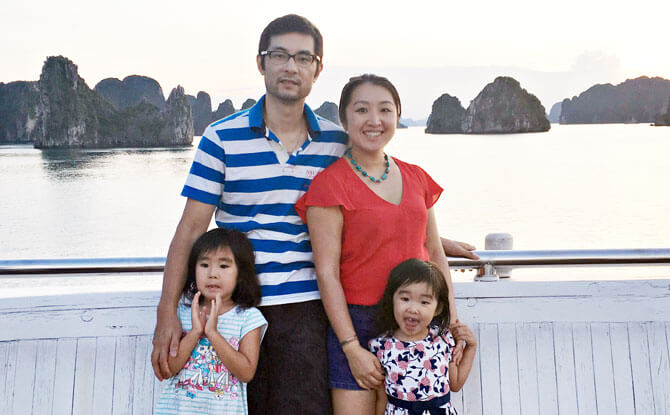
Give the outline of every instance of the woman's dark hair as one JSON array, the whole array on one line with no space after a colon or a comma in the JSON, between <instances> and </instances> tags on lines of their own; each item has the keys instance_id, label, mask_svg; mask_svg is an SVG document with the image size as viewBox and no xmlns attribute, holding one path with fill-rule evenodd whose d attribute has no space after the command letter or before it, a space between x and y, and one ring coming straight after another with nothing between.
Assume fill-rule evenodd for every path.
<instances>
[{"instance_id":1,"label":"woman's dark hair","mask_svg":"<svg viewBox=\"0 0 670 415\"><path fill-rule=\"evenodd\" d=\"M238 270L237 281L231 298L233 302L243 308L256 307L261 301L261 290L259 281L255 271L255 258L253 246L244 233L232 229L222 228L215 228L205 233L198 238L193 245L189 256L187 277L182 294L186 303L190 304L198 290L196 283L196 265L199 258L205 254L227 247L231 250Z\"/></svg>"},{"instance_id":2,"label":"woman's dark hair","mask_svg":"<svg viewBox=\"0 0 670 415\"><path fill-rule=\"evenodd\" d=\"M261 35L259 43L258 54L266 50L269 46L272 36L280 35L290 33L299 33L309 35L314 39L314 54L321 58L323 55L323 39L319 29L315 26L307 19L301 16L294 14L289 14L278 18L269 23L263 31ZM265 70L264 57L261 58L261 67Z\"/></svg>"},{"instance_id":3,"label":"woman's dark hair","mask_svg":"<svg viewBox=\"0 0 670 415\"><path fill-rule=\"evenodd\" d=\"M425 283L432 291L438 303L438 313L433 320L433 324L437 324L440 334L444 333L450 324L449 296L449 292L444 275L436 265L431 262L418 259L408 259L398 265L391 271L388 282L382 297L378 304L378 326L381 332L394 331L399 327L394 317L393 304L393 297L396 291L401 287L412 284L421 283Z\"/></svg>"},{"instance_id":4,"label":"woman's dark hair","mask_svg":"<svg viewBox=\"0 0 670 415\"><path fill-rule=\"evenodd\" d=\"M350 78L346 85L343 88L341 95L339 106L339 117L343 125L347 125L346 114L346 107L350 104L353 92L357 87L365 83L368 83L382 87L389 91L392 96L397 112L399 118L401 114L401 101L397 90L393 84L386 78L372 74L364 74L362 75Z\"/></svg>"}]
</instances>

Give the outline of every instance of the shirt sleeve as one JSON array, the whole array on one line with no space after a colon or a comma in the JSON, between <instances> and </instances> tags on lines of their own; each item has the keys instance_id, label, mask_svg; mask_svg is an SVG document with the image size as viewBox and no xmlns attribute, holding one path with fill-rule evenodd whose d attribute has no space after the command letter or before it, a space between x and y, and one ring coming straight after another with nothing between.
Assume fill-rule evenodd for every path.
<instances>
[{"instance_id":1,"label":"shirt sleeve","mask_svg":"<svg viewBox=\"0 0 670 415\"><path fill-rule=\"evenodd\" d=\"M192 329L191 307L186 305L183 301L180 301L177 308L178 317L182 326L182 330L183 334L184 334Z\"/></svg>"},{"instance_id":2,"label":"shirt sleeve","mask_svg":"<svg viewBox=\"0 0 670 415\"><path fill-rule=\"evenodd\" d=\"M332 166L321 172L314 178L307 191L297 202L295 206L295 210L304 222L307 223L306 216L306 209L310 206L328 207L335 206L341 206L349 210L353 209L353 204L348 194L344 189L346 187L340 174L342 170L333 169L337 165Z\"/></svg>"},{"instance_id":3,"label":"shirt sleeve","mask_svg":"<svg viewBox=\"0 0 670 415\"><path fill-rule=\"evenodd\" d=\"M425 193L425 198L426 208L429 209L435 204L443 192L443 188L436 183L428 173L424 171L421 167L417 166L413 166L419 178L424 185Z\"/></svg>"},{"instance_id":4,"label":"shirt sleeve","mask_svg":"<svg viewBox=\"0 0 670 415\"><path fill-rule=\"evenodd\" d=\"M268 325L267 321L262 314L257 308L253 307L245 310L245 317L243 325L241 331L241 339L248 333L256 328L261 327L261 343L262 341Z\"/></svg>"},{"instance_id":5,"label":"shirt sleeve","mask_svg":"<svg viewBox=\"0 0 670 415\"><path fill-rule=\"evenodd\" d=\"M180 195L211 205L218 205L220 198L223 193L225 174L225 153L221 140L217 137L213 128L208 127L201 139L183 189Z\"/></svg>"}]
</instances>

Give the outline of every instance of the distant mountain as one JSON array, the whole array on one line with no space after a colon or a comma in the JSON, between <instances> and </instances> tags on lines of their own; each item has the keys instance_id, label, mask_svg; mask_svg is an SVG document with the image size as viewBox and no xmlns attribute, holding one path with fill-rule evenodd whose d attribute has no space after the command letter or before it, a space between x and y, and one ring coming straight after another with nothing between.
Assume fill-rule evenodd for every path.
<instances>
[{"instance_id":1,"label":"distant mountain","mask_svg":"<svg viewBox=\"0 0 670 415\"><path fill-rule=\"evenodd\" d=\"M186 96L191 107L194 120L194 132L196 136L201 136L208 125L214 122L227 117L238 111L235 109L231 100L227 99L220 103L215 111L212 111L212 107L210 95L203 91L199 91L196 97L189 95ZM251 107L257 102L253 99L246 99L242 106L241 111Z\"/></svg>"},{"instance_id":2,"label":"distant mountain","mask_svg":"<svg viewBox=\"0 0 670 415\"><path fill-rule=\"evenodd\" d=\"M550 124L546 117L545 110L538 98L521 87L518 81L510 77L497 77L492 83L488 84L470 104L466 112L462 125L464 133L483 134L541 132L550 130Z\"/></svg>"},{"instance_id":3,"label":"distant mountain","mask_svg":"<svg viewBox=\"0 0 670 415\"><path fill-rule=\"evenodd\" d=\"M249 98L247 100L246 99L242 105L241 110L244 110L249 108L256 104L257 101L255 99Z\"/></svg>"},{"instance_id":4,"label":"distant mountain","mask_svg":"<svg viewBox=\"0 0 670 415\"><path fill-rule=\"evenodd\" d=\"M432 111L427 123L426 132L439 134L452 133L485 134L496 134L519 133L549 131L550 124L546 117L544 108L536 96L528 92L520 86L519 82L512 78L502 76L497 78L491 83L487 84L484 88L470 104L466 110L462 107L458 98L444 94L433 103Z\"/></svg>"},{"instance_id":5,"label":"distant mountain","mask_svg":"<svg viewBox=\"0 0 670 415\"><path fill-rule=\"evenodd\" d=\"M186 145L191 143L193 136L193 121L189 105L181 87L173 89L162 110L143 98L137 104L118 108L100 93L90 89L79 75L77 66L66 57L48 57L44 64L38 85L40 99L37 108L38 119L36 126L30 134L36 148L50 148L73 147L86 148L172 146Z\"/></svg>"},{"instance_id":6,"label":"distant mountain","mask_svg":"<svg viewBox=\"0 0 670 415\"><path fill-rule=\"evenodd\" d=\"M427 120L426 118L418 120L415 120L411 118L406 118L400 117L400 122L408 127L419 126L425 127L427 124Z\"/></svg>"},{"instance_id":7,"label":"distant mountain","mask_svg":"<svg viewBox=\"0 0 670 415\"><path fill-rule=\"evenodd\" d=\"M597 84L583 92L579 96L563 100L560 118L561 124L619 123L649 123L654 122L657 116L665 111L670 94L670 81L659 77L650 78L643 76L638 78L628 80L615 86L611 84Z\"/></svg>"},{"instance_id":8,"label":"distant mountain","mask_svg":"<svg viewBox=\"0 0 670 415\"><path fill-rule=\"evenodd\" d=\"M117 109L122 109L136 105L143 101L147 102L162 110L165 108L165 100L161 86L156 80L145 76L133 75L125 77L122 82L116 78L105 78L93 88L111 103Z\"/></svg>"},{"instance_id":9,"label":"distant mountain","mask_svg":"<svg viewBox=\"0 0 670 415\"><path fill-rule=\"evenodd\" d=\"M327 119L335 124L340 125L338 105L332 102L326 101L314 111L314 112L320 116Z\"/></svg>"},{"instance_id":10,"label":"distant mountain","mask_svg":"<svg viewBox=\"0 0 670 415\"><path fill-rule=\"evenodd\" d=\"M40 96L37 81L18 81L5 84L0 82L0 144L21 144L32 143L32 134L38 123L38 108Z\"/></svg>"},{"instance_id":11,"label":"distant mountain","mask_svg":"<svg viewBox=\"0 0 670 415\"><path fill-rule=\"evenodd\" d=\"M236 112L232 102L230 99L226 99L225 101L219 104L216 111L212 114L210 123L211 122L227 117L232 114Z\"/></svg>"},{"instance_id":12,"label":"distant mountain","mask_svg":"<svg viewBox=\"0 0 670 415\"><path fill-rule=\"evenodd\" d=\"M437 134L463 133L462 124L466 111L461 104L458 98L447 94L443 94L433 103L431 113L428 119L425 130L426 133Z\"/></svg>"},{"instance_id":13,"label":"distant mountain","mask_svg":"<svg viewBox=\"0 0 670 415\"><path fill-rule=\"evenodd\" d=\"M670 99L669 97L665 113L662 112L658 114L655 120L655 125L658 126L670 126Z\"/></svg>"},{"instance_id":14,"label":"distant mountain","mask_svg":"<svg viewBox=\"0 0 670 415\"><path fill-rule=\"evenodd\" d=\"M560 119L561 112L562 102L558 102L554 104L553 104L547 117L551 124L552 123L559 123Z\"/></svg>"},{"instance_id":15,"label":"distant mountain","mask_svg":"<svg viewBox=\"0 0 670 415\"><path fill-rule=\"evenodd\" d=\"M212 110L211 99L208 93L203 91L199 91L195 100L191 103L191 107L194 123L194 134L200 136L203 134L204 130L212 121Z\"/></svg>"}]
</instances>

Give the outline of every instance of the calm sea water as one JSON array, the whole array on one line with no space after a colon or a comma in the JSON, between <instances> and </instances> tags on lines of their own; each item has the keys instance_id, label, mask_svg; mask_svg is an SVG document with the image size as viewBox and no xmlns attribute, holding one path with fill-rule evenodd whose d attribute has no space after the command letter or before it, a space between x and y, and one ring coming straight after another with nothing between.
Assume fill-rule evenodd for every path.
<instances>
[{"instance_id":1,"label":"calm sea water","mask_svg":"<svg viewBox=\"0 0 670 415\"><path fill-rule=\"evenodd\" d=\"M493 232L510 232L516 249L654 248L670 247L670 193L667 189L670 176L670 128L653 128L646 125L579 125L563 126L554 124L548 133L509 135L426 135L420 127L399 130L388 148L388 153L403 160L421 165L446 190L436 207L441 235L470 242L483 249L485 234ZM192 159L195 148L167 149L61 150L40 151L27 146L0 146L0 259L81 257L164 256L185 202L179 194ZM651 274L670 275L668 267L650 269Z\"/></svg>"}]
</instances>

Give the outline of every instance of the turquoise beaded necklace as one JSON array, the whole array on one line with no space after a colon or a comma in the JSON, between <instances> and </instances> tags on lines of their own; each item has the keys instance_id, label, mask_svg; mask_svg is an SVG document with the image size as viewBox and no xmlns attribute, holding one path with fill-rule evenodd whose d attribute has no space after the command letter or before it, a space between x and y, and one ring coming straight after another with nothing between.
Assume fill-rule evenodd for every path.
<instances>
[{"instance_id":1,"label":"turquoise beaded necklace","mask_svg":"<svg viewBox=\"0 0 670 415\"><path fill-rule=\"evenodd\" d=\"M354 160L352 155L351 148L348 148L345 154L357 171L361 173L365 177L369 178L372 182L376 183L380 183L382 181L386 179L390 171L390 166L388 158L388 155L384 154L385 164L385 173L378 179L368 174L356 160Z\"/></svg>"}]
</instances>

